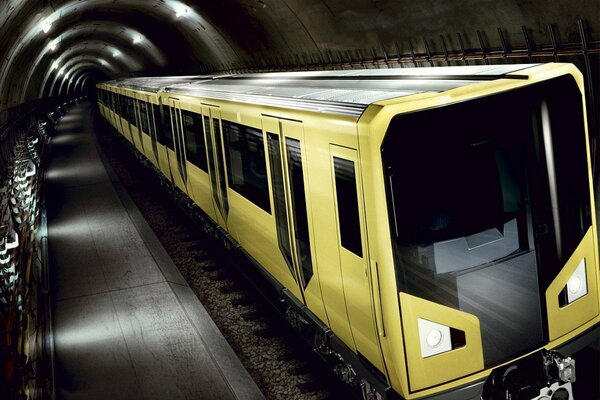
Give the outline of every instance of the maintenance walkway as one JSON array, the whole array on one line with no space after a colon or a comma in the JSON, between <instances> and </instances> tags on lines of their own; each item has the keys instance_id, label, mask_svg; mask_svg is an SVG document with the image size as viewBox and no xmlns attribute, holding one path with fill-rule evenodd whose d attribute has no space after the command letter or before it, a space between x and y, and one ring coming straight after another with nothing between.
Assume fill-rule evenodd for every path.
<instances>
[{"instance_id":1,"label":"maintenance walkway","mask_svg":"<svg viewBox=\"0 0 600 400\"><path fill-rule=\"evenodd\" d=\"M111 170L104 162L93 131L90 105L77 105L70 110L57 126L57 133L52 139L50 164L47 173L48 230L53 294L56 392L58 399L264 399L259 390L155 236Z\"/></svg>"}]
</instances>

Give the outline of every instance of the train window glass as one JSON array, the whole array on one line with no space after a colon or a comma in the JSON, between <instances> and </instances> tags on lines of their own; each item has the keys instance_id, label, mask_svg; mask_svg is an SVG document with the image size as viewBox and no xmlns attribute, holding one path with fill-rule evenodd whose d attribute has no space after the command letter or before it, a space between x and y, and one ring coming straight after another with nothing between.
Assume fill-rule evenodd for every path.
<instances>
[{"instance_id":1,"label":"train window glass","mask_svg":"<svg viewBox=\"0 0 600 400\"><path fill-rule=\"evenodd\" d=\"M254 128L223 120L222 123L224 136L226 143L227 168L229 187L231 188L270 214L270 203L266 170L266 164L262 131Z\"/></svg>"},{"instance_id":2,"label":"train window glass","mask_svg":"<svg viewBox=\"0 0 600 400\"><path fill-rule=\"evenodd\" d=\"M218 170L224 173L225 169L225 165L223 158L223 149L222 134L219 119L213 118L213 130L215 142L215 151L216 159ZM229 205L227 199L227 186L224 175L221 175L221 179L218 180L218 184L220 193L223 200L223 211L226 216L229 210Z\"/></svg>"},{"instance_id":3,"label":"train window glass","mask_svg":"<svg viewBox=\"0 0 600 400\"><path fill-rule=\"evenodd\" d=\"M213 198L219 209L221 208L220 201L218 196L218 192L215 161L212 138L210 119L208 116L203 116L203 124L206 144L208 164L210 178Z\"/></svg>"},{"instance_id":4,"label":"train window glass","mask_svg":"<svg viewBox=\"0 0 600 400\"><path fill-rule=\"evenodd\" d=\"M556 190L559 210L556 217L560 232L555 238L558 243L556 252L558 262L557 271L572 255L591 225L591 210L585 134L581 96L573 79L564 78L554 81L554 87L548 91L541 103L539 116L540 120L540 126L547 124L553 151L552 158L554 167Z\"/></svg>"},{"instance_id":5,"label":"train window glass","mask_svg":"<svg viewBox=\"0 0 600 400\"><path fill-rule=\"evenodd\" d=\"M123 115L127 122L128 121L129 122L130 121L130 117L129 102L128 97L124 95L122 95L123 105Z\"/></svg>"},{"instance_id":6,"label":"train window glass","mask_svg":"<svg viewBox=\"0 0 600 400\"><path fill-rule=\"evenodd\" d=\"M164 114L163 113L164 123L164 130L163 134L164 144L166 146L170 149L174 151L173 132L173 126L172 123L176 122L171 120L171 107L167 106L163 106Z\"/></svg>"},{"instance_id":7,"label":"train window glass","mask_svg":"<svg viewBox=\"0 0 600 400\"><path fill-rule=\"evenodd\" d=\"M127 97L127 101L129 120L130 124L137 127L136 119L136 115L134 103L135 100L129 97Z\"/></svg>"},{"instance_id":8,"label":"train window glass","mask_svg":"<svg viewBox=\"0 0 600 400\"><path fill-rule=\"evenodd\" d=\"M125 105L125 99L123 95L119 95L120 111L120 116L125 119L127 119L127 111Z\"/></svg>"},{"instance_id":9,"label":"train window glass","mask_svg":"<svg viewBox=\"0 0 600 400\"><path fill-rule=\"evenodd\" d=\"M140 136L140 141L141 139L141 135L142 127L140 115L140 111L142 102L141 101L136 99L135 101L134 99L135 105L134 104L135 109L135 113L136 125L138 128Z\"/></svg>"},{"instance_id":10,"label":"train window glass","mask_svg":"<svg viewBox=\"0 0 600 400\"><path fill-rule=\"evenodd\" d=\"M164 144L164 134L163 117L161 105L153 104L156 134L156 139L158 143L163 144Z\"/></svg>"},{"instance_id":11,"label":"train window glass","mask_svg":"<svg viewBox=\"0 0 600 400\"><path fill-rule=\"evenodd\" d=\"M117 96L117 100L118 112L121 117L122 117L124 112L123 101L123 96L119 94Z\"/></svg>"},{"instance_id":12,"label":"train window glass","mask_svg":"<svg viewBox=\"0 0 600 400\"><path fill-rule=\"evenodd\" d=\"M153 104L151 103L146 103L146 107L148 119L148 131L153 141L156 141L156 132L154 120L154 113Z\"/></svg>"},{"instance_id":13,"label":"train window glass","mask_svg":"<svg viewBox=\"0 0 600 400\"><path fill-rule=\"evenodd\" d=\"M182 123L184 134L187 160L207 173L207 164L205 144L201 117L202 116L182 109Z\"/></svg>"},{"instance_id":14,"label":"train window glass","mask_svg":"<svg viewBox=\"0 0 600 400\"><path fill-rule=\"evenodd\" d=\"M146 103L142 101L139 101L138 104L139 105L140 123L141 128L144 133L149 134L148 117L147 112Z\"/></svg>"},{"instance_id":15,"label":"train window glass","mask_svg":"<svg viewBox=\"0 0 600 400\"><path fill-rule=\"evenodd\" d=\"M114 95L114 99L115 111L117 115L119 115L121 114L120 109L120 97L116 92Z\"/></svg>"},{"instance_id":16,"label":"train window glass","mask_svg":"<svg viewBox=\"0 0 600 400\"><path fill-rule=\"evenodd\" d=\"M294 230L296 241L296 245L303 281L304 288L308 284L313 274L312 262L310 244L307 212L306 195L305 190L300 141L290 138L285 139L286 144L291 197L292 203L292 211L294 218Z\"/></svg>"},{"instance_id":17,"label":"train window glass","mask_svg":"<svg viewBox=\"0 0 600 400\"><path fill-rule=\"evenodd\" d=\"M267 133L269 160L272 184L273 195L274 213L276 222L278 243L281 252L293 276L297 276L294 272L291 255L290 233L288 226L288 220L286 206L284 180L281 147L279 136L272 133Z\"/></svg>"},{"instance_id":18,"label":"train window glass","mask_svg":"<svg viewBox=\"0 0 600 400\"><path fill-rule=\"evenodd\" d=\"M333 156L335 177L335 183L341 246L360 257L363 255L360 223L359 216L358 197L354 162Z\"/></svg>"}]
</instances>

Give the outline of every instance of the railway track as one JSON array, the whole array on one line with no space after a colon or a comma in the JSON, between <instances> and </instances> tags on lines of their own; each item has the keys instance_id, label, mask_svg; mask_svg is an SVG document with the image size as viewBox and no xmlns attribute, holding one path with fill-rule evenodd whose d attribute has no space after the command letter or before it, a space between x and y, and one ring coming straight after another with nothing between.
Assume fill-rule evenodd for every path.
<instances>
[{"instance_id":1,"label":"railway track","mask_svg":"<svg viewBox=\"0 0 600 400\"><path fill-rule=\"evenodd\" d=\"M258 274L252 272L252 278L241 272L224 251L221 243L214 240L203 232L202 228L195 224L175 202L161 185L155 173L142 165L129 150L123 140L98 116L96 132L109 133L97 135L99 143L117 175L171 258L236 353L267 399L283 399L316 400L335 398L352 399L353 395L335 376L315 352L287 323L272 304L276 299L264 297L261 289L267 282L256 282Z\"/></svg>"}]
</instances>

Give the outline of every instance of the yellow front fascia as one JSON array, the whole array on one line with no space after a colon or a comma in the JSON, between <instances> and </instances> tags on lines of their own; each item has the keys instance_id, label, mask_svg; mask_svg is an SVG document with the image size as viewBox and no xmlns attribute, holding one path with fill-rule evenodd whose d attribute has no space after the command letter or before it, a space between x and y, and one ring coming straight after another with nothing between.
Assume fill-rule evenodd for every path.
<instances>
[{"instance_id":1,"label":"yellow front fascia","mask_svg":"<svg viewBox=\"0 0 600 400\"><path fill-rule=\"evenodd\" d=\"M548 320L549 339L552 341L566 334L587 322L599 314L596 251L593 230L595 226L591 226L581 242L558 275L550 285L546 291L546 297ZM585 259L586 267L587 289L589 293L571 303L561 308L559 305L559 294L564 289L573 273L582 259Z\"/></svg>"},{"instance_id":2,"label":"yellow front fascia","mask_svg":"<svg viewBox=\"0 0 600 400\"><path fill-rule=\"evenodd\" d=\"M400 297L402 320L410 390L412 392L423 389L469 375L484 369L484 362L479 319L474 315L432 302L401 292ZM417 322L418 318L445 325L465 332L466 345L443 353L428 357L422 357L421 352L418 326Z\"/></svg>"}]
</instances>

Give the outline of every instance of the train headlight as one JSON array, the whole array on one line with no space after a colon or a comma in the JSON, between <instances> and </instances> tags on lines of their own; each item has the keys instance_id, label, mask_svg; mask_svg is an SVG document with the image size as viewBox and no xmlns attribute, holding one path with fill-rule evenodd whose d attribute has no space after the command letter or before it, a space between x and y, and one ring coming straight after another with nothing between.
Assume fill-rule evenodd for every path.
<instances>
[{"instance_id":1,"label":"train headlight","mask_svg":"<svg viewBox=\"0 0 600 400\"><path fill-rule=\"evenodd\" d=\"M452 350L452 346L450 328L444 325L429 321L424 319L418 318L418 327L420 340L421 354L423 358L428 357Z\"/></svg>"},{"instance_id":2,"label":"train headlight","mask_svg":"<svg viewBox=\"0 0 600 400\"><path fill-rule=\"evenodd\" d=\"M572 275L567 282L566 288L567 302L569 304L582 297L588 293L587 287L586 268L585 258L581 260L581 261Z\"/></svg>"}]
</instances>

